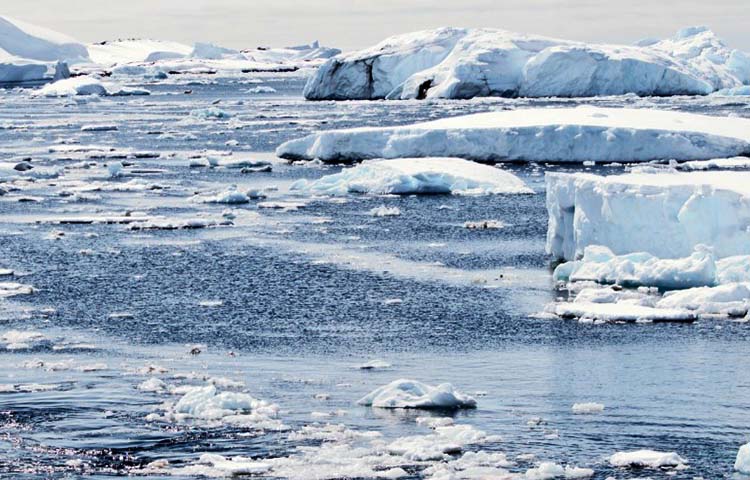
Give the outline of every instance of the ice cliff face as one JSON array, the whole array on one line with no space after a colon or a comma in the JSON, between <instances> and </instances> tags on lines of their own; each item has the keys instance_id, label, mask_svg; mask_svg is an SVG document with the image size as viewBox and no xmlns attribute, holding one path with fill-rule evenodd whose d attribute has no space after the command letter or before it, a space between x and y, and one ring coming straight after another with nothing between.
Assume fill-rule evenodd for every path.
<instances>
[{"instance_id":1,"label":"ice cliff face","mask_svg":"<svg viewBox=\"0 0 750 480\"><path fill-rule=\"evenodd\" d=\"M304 93L307 99L390 99L469 98L480 96L567 96L572 97L634 93L641 95L701 95L750 83L750 58L742 52L729 48L708 29L698 27L682 30L673 38L634 46L596 45L514 33L502 30L445 28L390 37L374 47L332 58L309 80Z\"/></svg>"}]
</instances>

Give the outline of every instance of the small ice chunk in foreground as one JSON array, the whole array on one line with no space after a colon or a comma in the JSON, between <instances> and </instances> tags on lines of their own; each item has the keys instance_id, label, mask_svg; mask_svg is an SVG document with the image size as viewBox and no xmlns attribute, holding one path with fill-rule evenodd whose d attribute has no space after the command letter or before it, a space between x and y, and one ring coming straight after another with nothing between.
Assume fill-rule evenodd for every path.
<instances>
[{"instance_id":1,"label":"small ice chunk in foreground","mask_svg":"<svg viewBox=\"0 0 750 480\"><path fill-rule=\"evenodd\" d=\"M377 389L356 402L361 405L382 408L415 408L419 409L462 408L475 408L477 403L475 399L454 389L451 384L445 383L435 387L413 380L400 379Z\"/></svg>"},{"instance_id":2,"label":"small ice chunk in foreground","mask_svg":"<svg viewBox=\"0 0 750 480\"><path fill-rule=\"evenodd\" d=\"M619 467L633 467L640 468L647 467L651 468L672 467L676 467L686 464L688 461L674 452L662 452L644 449L635 451L625 452L618 452L610 456L609 462L612 466Z\"/></svg>"},{"instance_id":3,"label":"small ice chunk in foreground","mask_svg":"<svg viewBox=\"0 0 750 480\"><path fill-rule=\"evenodd\" d=\"M734 469L740 473L750 475L750 443L748 443L743 445L739 448L734 466Z\"/></svg>"}]
</instances>

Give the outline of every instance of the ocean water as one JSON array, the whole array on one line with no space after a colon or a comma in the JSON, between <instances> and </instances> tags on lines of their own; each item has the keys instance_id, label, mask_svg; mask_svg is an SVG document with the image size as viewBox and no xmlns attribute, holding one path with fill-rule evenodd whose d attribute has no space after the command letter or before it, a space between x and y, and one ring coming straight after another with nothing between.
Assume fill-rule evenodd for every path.
<instances>
[{"instance_id":1,"label":"ocean water","mask_svg":"<svg viewBox=\"0 0 750 480\"><path fill-rule=\"evenodd\" d=\"M651 106L720 115L750 116L750 102L706 98L558 100L487 99L428 102L305 102L300 94L305 79L298 74L256 74L226 78L183 76L146 86L154 94L145 98L31 99L27 90L0 90L0 160L11 164L28 158L37 170L64 168L61 176L0 184L0 267L14 270L0 280L33 286L33 293L0 299L0 476L11 478L107 477L126 474L157 478L201 475L199 457L206 453L265 461L295 460L296 478L369 478L359 456L383 451L365 435L379 435L384 445L434 434L416 419L420 415L443 417L487 434L483 440L463 445L464 451L506 453L509 471L521 474L545 461L594 469L594 478L731 478L737 448L750 439L750 382L746 323L704 320L693 324L586 325L537 315L566 292L556 290L544 246L547 225L543 174L550 169L621 173L623 167L529 164L507 166L536 192L532 195L380 197L353 195L337 198L296 197L288 188L295 180L332 174L343 167L279 162L271 152L281 142L321 129L361 125L392 125L467 113L534 105L552 108L587 103L610 106ZM208 419L153 418L171 410L186 389L209 382L222 391L244 392L278 406L279 428L233 424L224 414ZM478 409L446 412L395 412L358 406L355 401L373 389L402 377L434 385L446 382L477 398ZM611 453L642 449L676 452L688 461L685 469L622 469L608 465ZM232 218L233 224L193 230L131 230L127 221L140 216L221 221ZM241 189L273 187L265 200L242 205L205 204L194 197L226 190L232 184ZM209 155L221 160L255 159L273 162L271 173L241 173L240 169L190 167L191 158ZM424 478L434 466L452 459L405 458L390 453L409 478ZM140 152L120 177L111 178L105 165L127 152ZM601 402L603 412L586 415L572 413L573 403ZM502 220L503 229L469 230L465 221ZM400 217L373 217L369 211L382 205L400 208ZM276 94L248 94L255 81L276 88ZM200 110L220 108L229 118L203 119ZM118 130L82 132L84 125L114 125ZM375 369L357 368L376 358L389 366ZM165 382L154 392L142 384L154 377ZM256 474L273 479L282 468ZM332 434L333 424L349 437ZM375 470L386 471L381 457Z\"/></svg>"}]
</instances>

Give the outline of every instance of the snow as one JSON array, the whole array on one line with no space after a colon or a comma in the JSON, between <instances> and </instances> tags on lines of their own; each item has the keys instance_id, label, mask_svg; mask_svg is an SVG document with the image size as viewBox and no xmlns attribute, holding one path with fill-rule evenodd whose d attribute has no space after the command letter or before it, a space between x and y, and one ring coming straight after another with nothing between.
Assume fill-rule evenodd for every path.
<instances>
[{"instance_id":1,"label":"snow","mask_svg":"<svg viewBox=\"0 0 750 480\"><path fill-rule=\"evenodd\" d=\"M720 117L664 110L581 106L576 108L530 108L465 115L409 125L390 127L366 127L338 130L328 130L285 142L276 149L277 156L292 160L353 161L374 158L390 158L446 156L485 161L604 162L624 161L633 162L665 159L694 160L728 157L750 153L750 118Z\"/></svg>"},{"instance_id":2,"label":"snow","mask_svg":"<svg viewBox=\"0 0 750 480\"><path fill-rule=\"evenodd\" d=\"M344 195L348 193L391 194L506 194L533 193L518 177L506 171L493 167L455 158L404 158L392 160L372 160L313 181L301 180L294 183L291 188L302 192L332 195Z\"/></svg>"},{"instance_id":3,"label":"snow","mask_svg":"<svg viewBox=\"0 0 750 480\"><path fill-rule=\"evenodd\" d=\"M637 252L645 252L664 259L692 256L698 245L710 246L716 259L732 256L750 254L750 231L746 228L750 221L750 172L709 171L697 172L633 173L619 176L599 176L583 173L572 174L547 173L546 177L549 220L546 249L556 259L573 260L582 256L588 245L600 245L619 255Z\"/></svg>"},{"instance_id":4,"label":"snow","mask_svg":"<svg viewBox=\"0 0 750 480\"><path fill-rule=\"evenodd\" d=\"M720 89L737 87L750 82L750 60L741 51L730 49L707 28L684 29L673 38L640 46L602 45L561 40L494 29L440 28L393 36L370 48L337 56L325 63L307 83L304 93L307 99L384 99L467 98L482 96L524 96L529 97L618 95L628 93L651 95L707 94Z\"/></svg>"},{"instance_id":5,"label":"snow","mask_svg":"<svg viewBox=\"0 0 750 480\"><path fill-rule=\"evenodd\" d=\"M605 407L604 404L592 402L588 402L584 403L575 403L572 407L572 412L576 414L589 414L602 413Z\"/></svg>"},{"instance_id":6,"label":"snow","mask_svg":"<svg viewBox=\"0 0 750 480\"><path fill-rule=\"evenodd\" d=\"M361 405L382 408L417 408L421 409L446 408L476 408L476 400L469 396L455 390L452 385L445 383L436 387L412 380L399 379L377 389L360 399L357 403Z\"/></svg>"},{"instance_id":7,"label":"snow","mask_svg":"<svg viewBox=\"0 0 750 480\"><path fill-rule=\"evenodd\" d=\"M125 87L109 82L104 82L99 78L92 76L85 75L82 76L64 79L46 85L38 90L33 91L32 95L36 96L55 97L60 97L82 95L117 96L144 95L149 95L150 91L140 88L131 88Z\"/></svg>"},{"instance_id":8,"label":"snow","mask_svg":"<svg viewBox=\"0 0 750 480\"><path fill-rule=\"evenodd\" d=\"M683 458L674 452L662 452L650 450L639 450L627 452L618 452L610 456L609 462L612 466L619 467L647 467L651 468L672 467L676 467L687 464L687 460Z\"/></svg>"},{"instance_id":9,"label":"snow","mask_svg":"<svg viewBox=\"0 0 750 480\"><path fill-rule=\"evenodd\" d=\"M743 474L750 475L750 443L748 443L743 445L739 448L734 466L734 470L735 470Z\"/></svg>"}]
</instances>

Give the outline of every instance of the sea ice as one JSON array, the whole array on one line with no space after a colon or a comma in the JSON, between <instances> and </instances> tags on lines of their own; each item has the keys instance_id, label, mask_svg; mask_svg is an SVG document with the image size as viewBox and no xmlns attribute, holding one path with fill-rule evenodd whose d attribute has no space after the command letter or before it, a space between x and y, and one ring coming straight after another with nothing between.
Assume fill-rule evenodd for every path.
<instances>
[{"instance_id":1,"label":"sea ice","mask_svg":"<svg viewBox=\"0 0 750 480\"><path fill-rule=\"evenodd\" d=\"M695 160L737 156L750 153L750 118L720 117L664 110L581 106L574 108L538 108L498 111L460 116L409 125L389 127L363 127L339 130L328 130L285 142L276 149L277 156L293 160L319 159L326 162L348 162L374 158L430 157L459 157L473 160L498 162L507 161L580 162L588 160L600 162L634 162L667 159Z\"/></svg>"},{"instance_id":2,"label":"sea ice","mask_svg":"<svg viewBox=\"0 0 750 480\"><path fill-rule=\"evenodd\" d=\"M576 414L588 414L601 413L605 408L604 404L592 402L587 402L583 403L575 403L572 407L572 412Z\"/></svg>"},{"instance_id":3,"label":"sea ice","mask_svg":"<svg viewBox=\"0 0 750 480\"><path fill-rule=\"evenodd\" d=\"M734 469L739 472L746 475L750 475L750 443L748 443L743 445L739 448L734 466Z\"/></svg>"},{"instance_id":4,"label":"sea ice","mask_svg":"<svg viewBox=\"0 0 750 480\"><path fill-rule=\"evenodd\" d=\"M554 313L562 318L576 318L580 321L601 322L693 322L696 318L696 314L690 311L679 309L656 308L633 304L617 303L560 302L554 305Z\"/></svg>"},{"instance_id":5,"label":"sea ice","mask_svg":"<svg viewBox=\"0 0 750 480\"><path fill-rule=\"evenodd\" d=\"M401 379L379 388L360 399L357 403L361 405L382 408L417 408L421 409L460 408L476 408L476 400L454 389L452 385L446 383L435 387L417 381Z\"/></svg>"},{"instance_id":6,"label":"sea ice","mask_svg":"<svg viewBox=\"0 0 750 480\"><path fill-rule=\"evenodd\" d=\"M32 96L60 97L81 95L116 96L149 95L150 91L140 88L134 88L124 87L108 82L104 82L98 78L93 76L84 75L77 77L69 78L53 82L46 85L40 89L32 92Z\"/></svg>"},{"instance_id":7,"label":"sea ice","mask_svg":"<svg viewBox=\"0 0 750 480\"><path fill-rule=\"evenodd\" d=\"M294 183L290 189L310 193L336 195L344 195L349 193L392 194L502 194L533 193L520 179L511 173L501 169L456 158L404 158L392 160L372 160L313 181L301 180Z\"/></svg>"},{"instance_id":8,"label":"sea ice","mask_svg":"<svg viewBox=\"0 0 750 480\"><path fill-rule=\"evenodd\" d=\"M647 467L651 468L672 467L677 467L687 464L688 461L674 452L662 452L650 450L637 450L639 451L621 452L617 452L609 457L609 462L612 466L619 467L633 467L640 468Z\"/></svg>"}]
</instances>

